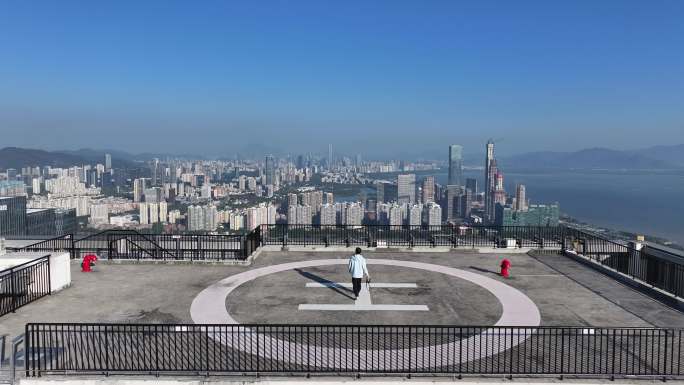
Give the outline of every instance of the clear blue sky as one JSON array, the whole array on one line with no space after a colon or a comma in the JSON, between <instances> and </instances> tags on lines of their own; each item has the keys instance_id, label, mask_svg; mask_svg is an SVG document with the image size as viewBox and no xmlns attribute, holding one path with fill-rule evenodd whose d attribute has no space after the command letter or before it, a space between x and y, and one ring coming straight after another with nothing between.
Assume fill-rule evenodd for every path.
<instances>
[{"instance_id":1,"label":"clear blue sky","mask_svg":"<svg viewBox=\"0 0 684 385\"><path fill-rule=\"evenodd\" d=\"M501 153L608 146L617 149L684 142L684 1L439 1L108 1L46 1L5 0L0 3L0 144L52 149L111 148L132 151L162 151L228 155L254 143L288 152L326 151L329 141L340 151L382 156L403 153L445 152L447 143L463 143L466 153L481 152L487 137L502 138Z\"/></svg>"}]
</instances>

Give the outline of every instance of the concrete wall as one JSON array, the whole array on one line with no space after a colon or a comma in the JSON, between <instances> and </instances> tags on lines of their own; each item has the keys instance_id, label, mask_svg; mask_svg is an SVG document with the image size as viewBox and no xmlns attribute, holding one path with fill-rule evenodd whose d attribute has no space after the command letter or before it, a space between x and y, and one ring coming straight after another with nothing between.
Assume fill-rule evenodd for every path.
<instances>
[{"instance_id":1,"label":"concrete wall","mask_svg":"<svg viewBox=\"0 0 684 385\"><path fill-rule=\"evenodd\" d=\"M70 253L54 252L49 256L50 264L50 281L52 293L58 291L70 286L71 282ZM26 253L18 252L16 253L9 253L0 257L0 271L32 261L47 255L47 253ZM33 282L37 282L36 278Z\"/></svg>"},{"instance_id":2,"label":"concrete wall","mask_svg":"<svg viewBox=\"0 0 684 385\"><path fill-rule=\"evenodd\" d=\"M71 285L71 278L70 257L70 253L53 253L50 257L50 273L51 289L53 293L68 287Z\"/></svg>"}]
</instances>

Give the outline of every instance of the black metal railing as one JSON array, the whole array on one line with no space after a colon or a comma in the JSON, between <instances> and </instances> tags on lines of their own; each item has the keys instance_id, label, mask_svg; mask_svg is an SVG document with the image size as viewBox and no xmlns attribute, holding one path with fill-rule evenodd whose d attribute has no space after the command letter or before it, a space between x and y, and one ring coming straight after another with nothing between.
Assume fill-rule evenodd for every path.
<instances>
[{"instance_id":1,"label":"black metal railing","mask_svg":"<svg viewBox=\"0 0 684 385\"><path fill-rule=\"evenodd\" d=\"M74 238L72 234L64 234L59 236L43 240L26 246L18 247L9 247L6 249L16 252L35 252L58 251L66 251L70 252L73 247Z\"/></svg>"},{"instance_id":2,"label":"black metal railing","mask_svg":"<svg viewBox=\"0 0 684 385\"><path fill-rule=\"evenodd\" d=\"M582 376L605 377L644 376L662 378L682 378L682 329L622 328L418 326L280 325L180 325L158 324L26 324L26 376L54 373L114 374L119 373L156 374L168 373L213 374L229 373L234 374L277 373L286 374L422 374L439 375Z\"/></svg>"},{"instance_id":3,"label":"black metal railing","mask_svg":"<svg viewBox=\"0 0 684 385\"><path fill-rule=\"evenodd\" d=\"M131 230L108 230L80 237L69 234L35 243L28 246L10 249L14 251L34 252L38 251L69 252L72 259L79 259L88 254L95 254L104 259L166 260L209 260L214 261L237 260L244 260L260 246L260 228L247 234L241 235L187 234L146 234Z\"/></svg>"},{"instance_id":4,"label":"black metal railing","mask_svg":"<svg viewBox=\"0 0 684 385\"><path fill-rule=\"evenodd\" d=\"M422 226L365 225L361 226L334 225L268 224L261 227L262 245L298 245L343 246L429 247L446 246L455 248L464 247L468 248L487 247L506 247L506 241L510 239L515 247L550 248L559 248L564 237L564 227L556 226L550 227L524 226L454 226L450 225Z\"/></svg>"},{"instance_id":5,"label":"black metal railing","mask_svg":"<svg viewBox=\"0 0 684 385\"><path fill-rule=\"evenodd\" d=\"M619 273L680 298L684 298L684 257L659 249L657 253L651 251L654 247L645 247L639 250L628 243L610 240L598 235L571 228L566 228L566 245L565 249L587 259L595 264Z\"/></svg>"},{"instance_id":6,"label":"black metal railing","mask_svg":"<svg viewBox=\"0 0 684 385\"><path fill-rule=\"evenodd\" d=\"M50 274L50 264L49 255L47 255L13 267L0 271L0 316L10 313L23 306L51 293Z\"/></svg>"}]
</instances>

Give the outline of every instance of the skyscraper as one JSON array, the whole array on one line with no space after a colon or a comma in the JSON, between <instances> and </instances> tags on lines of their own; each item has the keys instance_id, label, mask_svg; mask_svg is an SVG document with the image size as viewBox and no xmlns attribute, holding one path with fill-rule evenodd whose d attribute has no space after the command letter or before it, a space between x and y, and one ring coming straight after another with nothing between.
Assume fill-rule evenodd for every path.
<instances>
[{"instance_id":1,"label":"skyscraper","mask_svg":"<svg viewBox=\"0 0 684 385\"><path fill-rule=\"evenodd\" d=\"M412 204L416 202L415 195L415 174L398 174L397 177L397 182L398 202L401 204L405 203Z\"/></svg>"},{"instance_id":2,"label":"skyscraper","mask_svg":"<svg viewBox=\"0 0 684 385\"><path fill-rule=\"evenodd\" d=\"M459 216L460 202L461 191L461 187L456 185L448 185L446 193L446 220L452 222L456 220Z\"/></svg>"},{"instance_id":3,"label":"skyscraper","mask_svg":"<svg viewBox=\"0 0 684 385\"><path fill-rule=\"evenodd\" d=\"M458 145L449 145L449 164L448 185L462 186L462 146Z\"/></svg>"},{"instance_id":4,"label":"skyscraper","mask_svg":"<svg viewBox=\"0 0 684 385\"><path fill-rule=\"evenodd\" d=\"M385 201L385 183L379 181L376 185L376 192L377 196L376 197L377 203L384 203Z\"/></svg>"},{"instance_id":5,"label":"skyscraper","mask_svg":"<svg viewBox=\"0 0 684 385\"><path fill-rule=\"evenodd\" d=\"M151 183L152 187L157 185L159 168L159 159L155 158L152 163L150 167L151 177Z\"/></svg>"},{"instance_id":6,"label":"skyscraper","mask_svg":"<svg viewBox=\"0 0 684 385\"><path fill-rule=\"evenodd\" d=\"M332 169L333 163L333 151L332 144L329 144L328 152L327 165L329 170Z\"/></svg>"},{"instance_id":7,"label":"skyscraper","mask_svg":"<svg viewBox=\"0 0 684 385\"><path fill-rule=\"evenodd\" d=\"M112 167L111 160L111 154L105 154L105 170L110 171Z\"/></svg>"},{"instance_id":8,"label":"skyscraper","mask_svg":"<svg viewBox=\"0 0 684 385\"><path fill-rule=\"evenodd\" d=\"M471 191L473 195L476 195L478 191L477 190L477 179L473 178L467 178L466 181L466 189Z\"/></svg>"},{"instance_id":9,"label":"skyscraper","mask_svg":"<svg viewBox=\"0 0 684 385\"><path fill-rule=\"evenodd\" d=\"M526 185L520 184L518 184L516 189L515 210L520 211L527 211L526 193L525 186Z\"/></svg>"},{"instance_id":10,"label":"skyscraper","mask_svg":"<svg viewBox=\"0 0 684 385\"><path fill-rule=\"evenodd\" d=\"M143 197L146 186L145 179L143 178L139 178L134 180L133 185L133 194L134 202L142 202Z\"/></svg>"},{"instance_id":11,"label":"skyscraper","mask_svg":"<svg viewBox=\"0 0 684 385\"><path fill-rule=\"evenodd\" d=\"M503 173L499 170L497 170L495 179L496 181L494 195L493 199L495 208L497 204L502 205L502 206L506 204L506 193L504 188L503 179L504 178Z\"/></svg>"},{"instance_id":12,"label":"skyscraper","mask_svg":"<svg viewBox=\"0 0 684 385\"><path fill-rule=\"evenodd\" d=\"M484 188L485 202L485 219L488 223L493 221L494 213L493 197L495 185L495 179L494 181L495 172L491 169L495 167L494 152L494 142L490 138L486 145L485 175L485 184Z\"/></svg>"},{"instance_id":13,"label":"skyscraper","mask_svg":"<svg viewBox=\"0 0 684 385\"><path fill-rule=\"evenodd\" d=\"M139 206L139 223L142 224L149 224L149 205L146 203L140 203Z\"/></svg>"},{"instance_id":14,"label":"skyscraper","mask_svg":"<svg viewBox=\"0 0 684 385\"><path fill-rule=\"evenodd\" d=\"M275 161L273 156L271 155L267 155L265 159L265 185L274 185L275 183Z\"/></svg>"},{"instance_id":15,"label":"skyscraper","mask_svg":"<svg viewBox=\"0 0 684 385\"><path fill-rule=\"evenodd\" d=\"M422 203L426 204L429 202L434 202L435 192L435 183L434 176L428 176L423 180L422 187Z\"/></svg>"},{"instance_id":16,"label":"skyscraper","mask_svg":"<svg viewBox=\"0 0 684 385\"><path fill-rule=\"evenodd\" d=\"M426 205L425 209L426 213L426 222L428 226L437 226L441 225L442 217L442 211L440 206L433 202L431 202Z\"/></svg>"},{"instance_id":17,"label":"skyscraper","mask_svg":"<svg viewBox=\"0 0 684 385\"><path fill-rule=\"evenodd\" d=\"M25 235L26 231L26 196L18 196L16 197L0 197L0 236L11 235Z\"/></svg>"}]
</instances>

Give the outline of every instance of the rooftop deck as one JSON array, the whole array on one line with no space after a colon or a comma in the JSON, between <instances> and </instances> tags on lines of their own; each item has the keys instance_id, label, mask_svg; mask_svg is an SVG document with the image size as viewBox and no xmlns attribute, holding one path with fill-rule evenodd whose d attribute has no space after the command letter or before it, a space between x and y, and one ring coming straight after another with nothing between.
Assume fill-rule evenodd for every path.
<instances>
[{"instance_id":1,"label":"rooftop deck","mask_svg":"<svg viewBox=\"0 0 684 385\"><path fill-rule=\"evenodd\" d=\"M461 325L492 325L502 316L502 305L488 289L474 283L438 272L400 266L374 265L373 260L386 260L419 262L458 269L501 282L520 291L539 308L542 326L631 327L684 327L684 314L599 272L559 255L530 256L526 254L485 254L469 252L407 252L369 251L363 254L369 259L373 283L410 283L416 287L371 287L373 304L427 305L430 311L324 311L298 310L301 304L355 304L351 291L344 287L311 288L312 284L331 282L346 283L349 279L344 262L348 252L298 251L264 251L248 266L213 264L164 264L99 262L92 273L81 273L78 260L72 263L72 287L43 298L1 318L0 334L18 335L23 332L26 322L192 323L191 305L200 292L223 279L241 273L281 264L316 260L341 259L342 264L295 268L253 279L235 288L225 300L225 307L237 322L273 324L292 323L302 324ZM504 257L512 262L512 277L505 279L498 274L498 265Z\"/></svg>"},{"instance_id":2,"label":"rooftop deck","mask_svg":"<svg viewBox=\"0 0 684 385\"><path fill-rule=\"evenodd\" d=\"M463 228L311 227L267 226L243 236L158 235L111 231L77 239L68 235L35 243L17 250L59 252L71 259L72 287L37 299L1 318L0 333L16 336L26 331L27 375L73 372L81 374L126 373L295 373L458 374L559 375L683 377L684 305L684 268L680 257L670 252L616 242L568 228ZM358 298L353 295L346 260L356 245L364 248L373 282L362 285ZM94 252L102 258L91 273L80 272L80 258ZM30 290L38 274L15 271L12 276ZM503 278L498 271L504 258L512 263L511 277ZM46 263L40 277L55 266Z\"/></svg>"}]
</instances>

